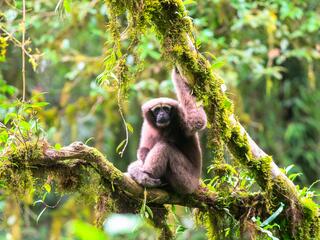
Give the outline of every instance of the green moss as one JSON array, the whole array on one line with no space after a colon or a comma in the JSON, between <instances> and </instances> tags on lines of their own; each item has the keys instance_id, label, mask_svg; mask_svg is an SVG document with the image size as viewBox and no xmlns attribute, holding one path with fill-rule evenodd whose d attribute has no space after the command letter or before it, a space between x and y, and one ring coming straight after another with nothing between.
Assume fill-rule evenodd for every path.
<instances>
[{"instance_id":1,"label":"green moss","mask_svg":"<svg viewBox=\"0 0 320 240\"><path fill-rule=\"evenodd\" d=\"M7 155L9 156L8 160L12 163L20 167L24 167L28 166L31 162L38 160L42 155L42 150L36 143L32 142L25 142L25 143L18 146L12 147L9 151Z\"/></svg>"},{"instance_id":2,"label":"green moss","mask_svg":"<svg viewBox=\"0 0 320 240\"><path fill-rule=\"evenodd\" d=\"M224 211L218 211L210 209L207 209L202 211L198 211L194 213L195 221L198 227L200 226L204 226L206 230L207 239L212 240L228 239L232 240L235 239L239 239L239 224L234 218L229 215Z\"/></svg>"},{"instance_id":3,"label":"green moss","mask_svg":"<svg viewBox=\"0 0 320 240\"><path fill-rule=\"evenodd\" d=\"M103 223L109 213L116 212L117 212L116 204L115 203L111 196L110 192L101 191L97 196L97 198L95 208L95 221L94 223L96 227L101 228L103 227Z\"/></svg>"},{"instance_id":4,"label":"green moss","mask_svg":"<svg viewBox=\"0 0 320 240\"><path fill-rule=\"evenodd\" d=\"M319 207L312 199L304 197L300 198L297 194L294 185L288 185L283 177L279 177L272 179L275 183L272 190L278 201L284 202L286 207L285 216L286 221L283 221L281 225L282 229L287 229L280 232L282 236L289 236L293 239L297 240L312 239L320 239L320 216ZM283 189L286 191L286 195L280 194L285 191Z\"/></svg>"},{"instance_id":5,"label":"green moss","mask_svg":"<svg viewBox=\"0 0 320 240\"><path fill-rule=\"evenodd\" d=\"M168 207L164 206L162 206L156 207L154 206L150 208L153 214L153 218L151 219L150 220L151 224L159 230L158 239L161 240L167 240L174 239L174 236L168 224L168 216L170 211Z\"/></svg>"},{"instance_id":6,"label":"green moss","mask_svg":"<svg viewBox=\"0 0 320 240\"><path fill-rule=\"evenodd\" d=\"M314 216L316 217L302 219L299 225L296 225L294 234L292 234L293 238L293 239L298 240L312 239L319 240L320 238L320 217L318 216Z\"/></svg>"},{"instance_id":7,"label":"green moss","mask_svg":"<svg viewBox=\"0 0 320 240\"><path fill-rule=\"evenodd\" d=\"M320 239L320 216L319 205L315 203L312 199L304 197L299 201L301 201L303 209L304 217L301 224L300 225L298 230L299 234L301 237L301 239Z\"/></svg>"},{"instance_id":8,"label":"green moss","mask_svg":"<svg viewBox=\"0 0 320 240\"><path fill-rule=\"evenodd\" d=\"M215 164L213 168L214 174L220 176L225 176L232 175L237 173L236 169L229 164Z\"/></svg>"},{"instance_id":9,"label":"green moss","mask_svg":"<svg viewBox=\"0 0 320 240\"><path fill-rule=\"evenodd\" d=\"M301 201L303 208L303 210L306 215L309 219L312 219L318 216L319 214L319 208L318 204L317 204L311 199L306 197L302 197L300 201Z\"/></svg>"},{"instance_id":10,"label":"green moss","mask_svg":"<svg viewBox=\"0 0 320 240\"><path fill-rule=\"evenodd\" d=\"M206 234L208 239L211 240L215 240L216 238L215 229L211 221L210 222L210 217L208 211L201 211L199 210L194 213L194 215L195 221L197 226L204 226L206 230Z\"/></svg>"},{"instance_id":11,"label":"green moss","mask_svg":"<svg viewBox=\"0 0 320 240\"><path fill-rule=\"evenodd\" d=\"M41 151L38 147L34 142L26 142L20 146L15 146L10 149L8 149L7 156L1 159L0 176L2 187L6 190L8 194L13 194L17 196L21 199L28 198L31 193L33 192L35 179L33 178L32 173L29 167L30 162L37 160L41 155Z\"/></svg>"},{"instance_id":12,"label":"green moss","mask_svg":"<svg viewBox=\"0 0 320 240\"><path fill-rule=\"evenodd\" d=\"M121 171L114 167L114 165L109 161L107 161L107 160L103 154L101 152L94 148L91 148L90 153L90 158L95 160L99 158L99 162L95 162L97 163L95 164L102 165L103 169L108 169L108 179L113 183L115 180L118 184L123 178L123 174Z\"/></svg>"}]
</instances>

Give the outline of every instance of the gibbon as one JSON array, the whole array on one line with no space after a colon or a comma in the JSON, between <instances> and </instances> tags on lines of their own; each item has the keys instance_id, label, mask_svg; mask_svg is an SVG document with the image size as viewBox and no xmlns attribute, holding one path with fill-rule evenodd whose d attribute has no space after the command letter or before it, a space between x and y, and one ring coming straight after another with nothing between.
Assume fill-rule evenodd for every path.
<instances>
[{"instance_id":1,"label":"gibbon","mask_svg":"<svg viewBox=\"0 0 320 240\"><path fill-rule=\"evenodd\" d=\"M177 95L178 101L168 98L159 98L153 99L143 104L142 111L144 120L141 135L139 147L137 153L138 160L132 163L128 167L128 174L138 183L146 187L157 187L168 184L176 192L183 194L188 194L193 192L197 189L201 175L202 161L202 157L198 134L197 132L205 128L207 120L206 115L202 107L198 107L188 85L177 69L174 69L172 75L173 81Z\"/></svg>"}]
</instances>

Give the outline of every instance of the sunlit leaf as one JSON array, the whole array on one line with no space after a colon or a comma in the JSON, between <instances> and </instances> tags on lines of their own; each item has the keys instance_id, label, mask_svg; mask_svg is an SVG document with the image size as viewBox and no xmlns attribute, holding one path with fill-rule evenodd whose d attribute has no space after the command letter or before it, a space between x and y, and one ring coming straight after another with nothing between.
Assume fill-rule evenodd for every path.
<instances>
[{"instance_id":1,"label":"sunlit leaf","mask_svg":"<svg viewBox=\"0 0 320 240\"><path fill-rule=\"evenodd\" d=\"M63 5L66 12L70 13L71 11L71 2L73 1L69 0L64 0Z\"/></svg>"},{"instance_id":2,"label":"sunlit leaf","mask_svg":"<svg viewBox=\"0 0 320 240\"><path fill-rule=\"evenodd\" d=\"M185 232L186 229L187 231L187 228L182 225L178 225L178 227L176 229L176 233L181 233Z\"/></svg>"},{"instance_id":3,"label":"sunlit leaf","mask_svg":"<svg viewBox=\"0 0 320 240\"><path fill-rule=\"evenodd\" d=\"M107 235L104 232L90 224L83 222L79 220L76 220L71 222L71 224L74 235L80 239L81 240L89 240L87 239L94 240L105 240L109 239Z\"/></svg>"},{"instance_id":4,"label":"sunlit leaf","mask_svg":"<svg viewBox=\"0 0 320 240\"><path fill-rule=\"evenodd\" d=\"M123 139L117 147L116 150L117 153L119 153L121 149L125 144L126 142L126 139L124 139L124 141Z\"/></svg>"},{"instance_id":5,"label":"sunlit leaf","mask_svg":"<svg viewBox=\"0 0 320 240\"><path fill-rule=\"evenodd\" d=\"M187 0L183 1L183 3L185 6L188 5L196 3L196 1L194 0Z\"/></svg>"},{"instance_id":6,"label":"sunlit leaf","mask_svg":"<svg viewBox=\"0 0 320 240\"><path fill-rule=\"evenodd\" d=\"M30 123L22 120L22 121L19 122L19 128L20 126L23 130L28 131L29 131L31 127Z\"/></svg>"},{"instance_id":7,"label":"sunlit leaf","mask_svg":"<svg viewBox=\"0 0 320 240\"><path fill-rule=\"evenodd\" d=\"M263 222L261 223L260 227L264 227L265 226L270 224L268 223L270 223L279 216L279 215L283 210L285 205L281 202L280 205L280 207L268 218Z\"/></svg>"},{"instance_id":8,"label":"sunlit leaf","mask_svg":"<svg viewBox=\"0 0 320 240\"><path fill-rule=\"evenodd\" d=\"M46 182L43 186L45 190L49 193L51 192L51 185L47 183Z\"/></svg>"},{"instance_id":9,"label":"sunlit leaf","mask_svg":"<svg viewBox=\"0 0 320 240\"><path fill-rule=\"evenodd\" d=\"M292 174L291 174L287 177L292 181L294 181L297 177L302 175L302 173L294 173Z\"/></svg>"},{"instance_id":10,"label":"sunlit leaf","mask_svg":"<svg viewBox=\"0 0 320 240\"><path fill-rule=\"evenodd\" d=\"M49 103L47 102L37 102L35 103L34 104L33 102L32 107L43 107L49 105Z\"/></svg>"},{"instance_id":11,"label":"sunlit leaf","mask_svg":"<svg viewBox=\"0 0 320 240\"><path fill-rule=\"evenodd\" d=\"M60 150L62 146L60 145L62 144L56 143L54 147L56 150Z\"/></svg>"},{"instance_id":12,"label":"sunlit leaf","mask_svg":"<svg viewBox=\"0 0 320 240\"><path fill-rule=\"evenodd\" d=\"M289 165L289 166L285 168L285 172L287 175L290 171L290 170L296 165L293 164Z\"/></svg>"},{"instance_id":13,"label":"sunlit leaf","mask_svg":"<svg viewBox=\"0 0 320 240\"><path fill-rule=\"evenodd\" d=\"M4 120L4 124L6 124L10 121L8 120L13 120L17 118L19 116L17 114L12 112L13 113L9 113L5 116Z\"/></svg>"},{"instance_id":14,"label":"sunlit leaf","mask_svg":"<svg viewBox=\"0 0 320 240\"><path fill-rule=\"evenodd\" d=\"M146 210L151 218L153 218L153 213L150 207L146 205L145 206Z\"/></svg>"},{"instance_id":15,"label":"sunlit leaf","mask_svg":"<svg viewBox=\"0 0 320 240\"><path fill-rule=\"evenodd\" d=\"M0 129L0 143L6 143L6 141L7 141L9 136L7 131L6 130L2 131Z\"/></svg>"},{"instance_id":16,"label":"sunlit leaf","mask_svg":"<svg viewBox=\"0 0 320 240\"><path fill-rule=\"evenodd\" d=\"M127 128L130 133L133 133L134 131L133 127L130 123L126 122L126 124Z\"/></svg>"},{"instance_id":17,"label":"sunlit leaf","mask_svg":"<svg viewBox=\"0 0 320 240\"><path fill-rule=\"evenodd\" d=\"M228 109L230 109L232 106L232 101L230 100L231 99L225 98L223 103L225 108Z\"/></svg>"}]
</instances>

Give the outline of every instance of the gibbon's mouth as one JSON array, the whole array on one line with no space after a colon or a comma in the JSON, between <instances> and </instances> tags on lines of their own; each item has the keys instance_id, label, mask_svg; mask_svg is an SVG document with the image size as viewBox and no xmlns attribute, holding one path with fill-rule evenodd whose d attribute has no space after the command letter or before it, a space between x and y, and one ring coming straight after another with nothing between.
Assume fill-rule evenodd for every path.
<instances>
[{"instance_id":1,"label":"gibbon's mouth","mask_svg":"<svg viewBox=\"0 0 320 240\"><path fill-rule=\"evenodd\" d=\"M158 122L155 124L159 127L165 127L169 125L170 123L170 121L166 121L168 122L162 122L164 123Z\"/></svg>"}]
</instances>

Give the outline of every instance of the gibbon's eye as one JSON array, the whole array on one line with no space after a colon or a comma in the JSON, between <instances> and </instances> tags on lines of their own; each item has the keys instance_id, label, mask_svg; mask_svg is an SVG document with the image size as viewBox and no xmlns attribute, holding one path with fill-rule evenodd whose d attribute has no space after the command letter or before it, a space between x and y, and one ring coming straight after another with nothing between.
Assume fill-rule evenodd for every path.
<instances>
[{"instance_id":1,"label":"gibbon's eye","mask_svg":"<svg viewBox=\"0 0 320 240\"><path fill-rule=\"evenodd\" d=\"M166 113L170 113L171 109L171 107L169 106L165 106L162 108Z\"/></svg>"},{"instance_id":2,"label":"gibbon's eye","mask_svg":"<svg viewBox=\"0 0 320 240\"><path fill-rule=\"evenodd\" d=\"M161 109L161 107L157 107L152 109L152 113L156 116L157 116Z\"/></svg>"}]
</instances>

